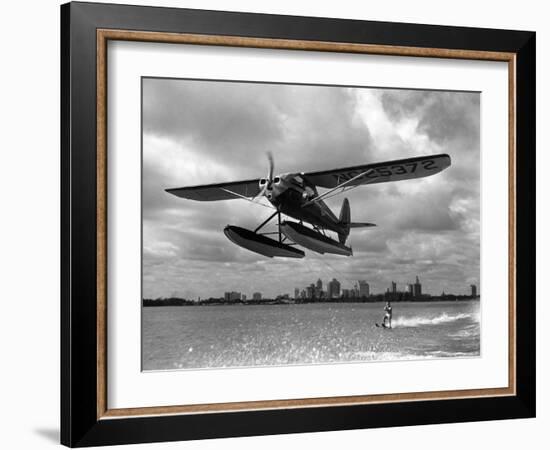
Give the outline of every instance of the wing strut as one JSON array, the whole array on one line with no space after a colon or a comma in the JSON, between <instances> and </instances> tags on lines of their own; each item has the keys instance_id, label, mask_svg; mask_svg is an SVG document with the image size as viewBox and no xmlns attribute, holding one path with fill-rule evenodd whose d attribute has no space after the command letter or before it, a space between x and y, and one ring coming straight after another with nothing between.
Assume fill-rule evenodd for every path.
<instances>
[{"instance_id":1,"label":"wing strut","mask_svg":"<svg viewBox=\"0 0 550 450\"><path fill-rule=\"evenodd\" d=\"M342 189L342 191L330 196L329 198L342 193L346 190L346 185L374 171L374 169L369 169L357 175L342 183L337 186L305 203L303 206L308 206L314 203L321 201L334 192L339 189ZM359 185L351 187L351 188L359 186Z\"/></svg>"},{"instance_id":2,"label":"wing strut","mask_svg":"<svg viewBox=\"0 0 550 450\"><path fill-rule=\"evenodd\" d=\"M253 200L247 197L232 191L225 188L220 188L220 190L221 190L237 197L258 205L271 209L276 209L273 207Z\"/></svg>"},{"instance_id":3,"label":"wing strut","mask_svg":"<svg viewBox=\"0 0 550 450\"><path fill-rule=\"evenodd\" d=\"M258 226L254 231L255 234L258 234L259 230L261 229L268 223L277 215L277 231L273 232L261 233L259 234L266 235L278 235L278 239L279 243L283 243L287 240L287 236L283 237L281 229L281 213L278 209ZM287 245L295 245L294 243Z\"/></svg>"},{"instance_id":4,"label":"wing strut","mask_svg":"<svg viewBox=\"0 0 550 450\"><path fill-rule=\"evenodd\" d=\"M280 214L278 210L271 215L263 222L254 230L254 233L256 233L270 221L275 215Z\"/></svg>"}]
</instances>

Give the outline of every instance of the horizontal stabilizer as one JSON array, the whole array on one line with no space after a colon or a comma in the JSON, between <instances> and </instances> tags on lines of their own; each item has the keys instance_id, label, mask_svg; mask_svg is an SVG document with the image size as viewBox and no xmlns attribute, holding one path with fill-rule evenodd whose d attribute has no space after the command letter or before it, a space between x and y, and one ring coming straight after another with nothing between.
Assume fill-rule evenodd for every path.
<instances>
[{"instance_id":1,"label":"horizontal stabilizer","mask_svg":"<svg viewBox=\"0 0 550 450\"><path fill-rule=\"evenodd\" d=\"M370 227L374 227L377 225L373 223L361 222L354 222L349 224L350 228L355 228Z\"/></svg>"}]
</instances>

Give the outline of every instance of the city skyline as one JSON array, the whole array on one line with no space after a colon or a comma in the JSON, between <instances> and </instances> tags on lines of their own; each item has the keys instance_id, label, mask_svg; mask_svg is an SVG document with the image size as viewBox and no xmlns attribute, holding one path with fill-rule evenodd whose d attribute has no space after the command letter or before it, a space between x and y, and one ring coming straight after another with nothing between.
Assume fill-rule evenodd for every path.
<instances>
[{"instance_id":1,"label":"city skyline","mask_svg":"<svg viewBox=\"0 0 550 450\"><path fill-rule=\"evenodd\" d=\"M359 279L369 280L371 292L384 291L392 279L411 283L410 273L421 273L428 294L439 295L442 291L461 292L479 279L479 93L311 86L154 79L143 78L143 297L150 298L177 296L186 298L215 297L226 291L260 292L269 297L309 284L312 278L337 279L344 285L351 285ZM166 188L265 176L267 151L272 152L276 162L275 173L309 171L430 154L449 153L453 163L445 172L429 178L361 187L346 194L350 201L352 220L375 222L377 227L353 230L348 241L353 249L353 256L321 255L307 251L304 260L270 259L234 246L222 233L226 225L232 223L252 230L269 215L268 209L239 200L207 204L179 199L166 193ZM343 196L326 201L337 215Z\"/></svg>"},{"instance_id":2,"label":"city skyline","mask_svg":"<svg viewBox=\"0 0 550 450\"><path fill-rule=\"evenodd\" d=\"M304 287L294 287L293 292L282 292L272 297L264 295L264 293L258 291L251 293L240 291L226 291L217 296L210 296L210 298L222 298L226 301L243 300L241 301L251 300L256 301L268 299L283 298L293 299L316 298L320 298L331 299L343 297L365 298L383 295L390 293L394 295L398 294L409 293L415 298L445 295L469 295L472 297L478 297L478 284L473 284L467 285L462 292L457 292L443 291L439 294L434 295L422 292L422 284L419 280L418 274L415 279L415 283L405 283L399 284L392 280L386 290L378 291L371 290L370 285L366 280L357 280L355 284L351 287L344 287L336 278L326 282L327 289L323 290L324 283L320 278ZM335 280L338 284L338 295L331 295L331 288L329 287ZM199 296L196 298L188 298L188 300L198 300L209 297ZM404 286L404 289L399 289L400 286ZM348 291L347 295L344 293Z\"/></svg>"}]
</instances>

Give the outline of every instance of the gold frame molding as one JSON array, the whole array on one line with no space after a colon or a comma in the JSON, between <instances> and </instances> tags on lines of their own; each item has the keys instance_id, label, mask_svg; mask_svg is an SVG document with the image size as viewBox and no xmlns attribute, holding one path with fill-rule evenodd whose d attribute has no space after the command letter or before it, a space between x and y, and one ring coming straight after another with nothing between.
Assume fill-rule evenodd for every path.
<instances>
[{"instance_id":1,"label":"gold frame molding","mask_svg":"<svg viewBox=\"0 0 550 450\"><path fill-rule=\"evenodd\" d=\"M516 189L515 185L516 169L516 147L515 143L516 115L516 57L515 53L379 45L238 37L232 36L187 34L105 29L97 29L97 220L97 420L136 416L146 416L227 412L366 404L506 396L516 396ZM107 402L107 238L107 45L109 40L191 44L276 49L373 54L416 57L427 57L508 62L509 75L508 192L509 221L508 226L509 266L508 305L509 309L508 326L508 387L498 388L423 392L391 394L255 401L190 405L158 406L131 408L109 409Z\"/></svg>"}]
</instances>

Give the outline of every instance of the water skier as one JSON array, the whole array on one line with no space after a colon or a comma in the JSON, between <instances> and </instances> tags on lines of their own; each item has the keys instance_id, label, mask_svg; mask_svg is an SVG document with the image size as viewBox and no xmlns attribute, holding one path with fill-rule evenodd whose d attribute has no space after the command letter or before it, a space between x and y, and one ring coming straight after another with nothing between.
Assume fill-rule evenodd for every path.
<instances>
[{"instance_id":1,"label":"water skier","mask_svg":"<svg viewBox=\"0 0 550 450\"><path fill-rule=\"evenodd\" d=\"M388 328L392 328L391 321L392 323L392 309L391 302L387 301L384 308L385 314L383 319L382 326Z\"/></svg>"}]
</instances>

